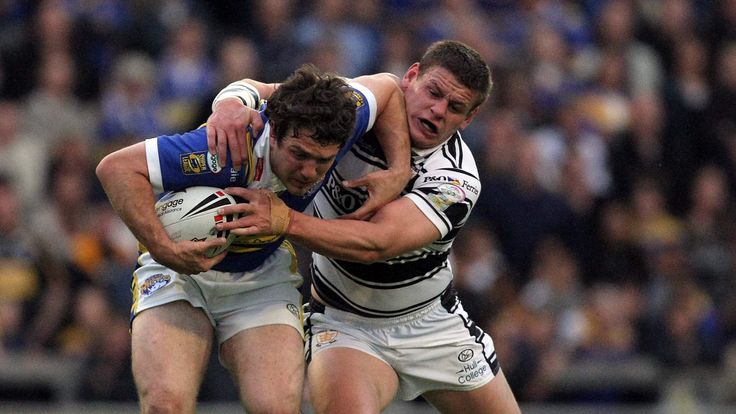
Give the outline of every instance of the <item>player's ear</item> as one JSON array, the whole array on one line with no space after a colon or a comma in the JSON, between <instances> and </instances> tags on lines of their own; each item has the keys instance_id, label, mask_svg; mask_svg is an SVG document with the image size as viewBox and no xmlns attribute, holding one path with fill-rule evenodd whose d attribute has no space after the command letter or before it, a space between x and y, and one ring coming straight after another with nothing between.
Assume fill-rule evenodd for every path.
<instances>
[{"instance_id":1,"label":"player's ear","mask_svg":"<svg viewBox=\"0 0 736 414\"><path fill-rule=\"evenodd\" d=\"M419 64L418 62L411 65L407 70L402 78L401 83L402 88L406 87L419 76Z\"/></svg>"},{"instance_id":2,"label":"player's ear","mask_svg":"<svg viewBox=\"0 0 736 414\"><path fill-rule=\"evenodd\" d=\"M479 111L480 107L478 105L477 107L472 110L471 110L462 123L459 129L462 130L466 128L472 121L476 115Z\"/></svg>"},{"instance_id":3,"label":"player's ear","mask_svg":"<svg viewBox=\"0 0 736 414\"><path fill-rule=\"evenodd\" d=\"M275 128L274 128L272 122L271 124L269 120L270 127L269 130L269 142L270 146L274 146L277 145L278 141L276 138Z\"/></svg>"}]
</instances>

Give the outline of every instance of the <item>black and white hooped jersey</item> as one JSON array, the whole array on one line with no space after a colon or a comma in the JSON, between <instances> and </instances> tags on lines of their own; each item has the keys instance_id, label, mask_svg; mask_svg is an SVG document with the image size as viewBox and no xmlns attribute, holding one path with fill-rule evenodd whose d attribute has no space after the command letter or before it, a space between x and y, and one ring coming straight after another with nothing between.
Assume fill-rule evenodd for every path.
<instances>
[{"instance_id":1,"label":"black and white hooped jersey","mask_svg":"<svg viewBox=\"0 0 736 414\"><path fill-rule=\"evenodd\" d=\"M412 157L414 175L401 195L410 199L438 229L442 237L419 249L385 261L363 264L330 258L313 253L312 283L318 294L328 305L366 317L394 317L410 313L425 306L440 296L450 283L453 277L448 257L453 240L468 218L480 194L480 185L475 159L458 132L442 145L428 150L413 150ZM345 188L339 184L344 180L356 178L387 166L384 156L372 132L357 143L331 173L314 200L314 210L317 217L329 219L353 212L368 198L366 190Z\"/></svg>"}]
</instances>

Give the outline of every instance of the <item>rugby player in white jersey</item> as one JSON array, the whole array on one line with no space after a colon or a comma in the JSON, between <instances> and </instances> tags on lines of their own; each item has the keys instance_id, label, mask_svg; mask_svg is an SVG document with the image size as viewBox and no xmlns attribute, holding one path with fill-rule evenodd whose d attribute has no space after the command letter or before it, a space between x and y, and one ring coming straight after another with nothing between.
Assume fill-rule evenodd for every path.
<instances>
[{"instance_id":1,"label":"rugby player in white jersey","mask_svg":"<svg viewBox=\"0 0 736 414\"><path fill-rule=\"evenodd\" d=\"M379 413L397 396L408 401L421 395L443 413L519 413L519 407L501 370L491 338L469 319L452 288L452 272L448 260L449 250L458 231L465 224L481 190L474 158L458 132L470 123L491 90L490 70L476 51L457 41L442 41L431 45L419 62L412 65L401 80L412 144L413 176L401 197L380 209L368 221L346 220L345 216L355 212L368 195L362 188L348 188L343 182L387 166L375 142L365 137L339 162L314 200L315 217L292 211L284 235L313 251L311 310L306 321L309 395L317 413ZM223 227L244 235L274 232L270 211L280 207L263 195L246 190L225 190L248 199L251 203L225 208L224 212L240 212L246 216ZM227 132L232 126L217 122L217 129ZM216 145L226 146L221 140L231 140L221 133ZM227 99L234 108L241 104ZM240 122L248 122L249 115L244 115Z\"/></svg>"},{"instance_id":2,"label":"rugby player in white jersey","mask_svg":"<svg viewBox=\"0 0 736 414\"><path fill-rule=\"evenodd\" d=\"M256 114L265 126L256 134L250 134L241 126L247 162L236 167L230 162L221 165L208 151L205 126L183 134L154 137L109 154L99 164L96 171L114 208L143 246L132 281L133 305L131 312L132 367L142 412L192 413L215 338L221 362L231 373L247 413L299 413L304 380L302 300L299 288L303 280L297 272L293 247L280 236L238 237L226 252L213 258L204 257L206 250L223 242L170 241L154 210L155 194L197 185L221 187L241 186L268 193L296 211L302 211L311 201L329 169L359 137L372 128L391 139L382 139L395 162L398 195L409 173L409 131L394 130L397 116L403 122L405 115L399 87L391 77L373 78L371 83L350 83L306 65L285 81Z\"/></svg>"}]
</instances>

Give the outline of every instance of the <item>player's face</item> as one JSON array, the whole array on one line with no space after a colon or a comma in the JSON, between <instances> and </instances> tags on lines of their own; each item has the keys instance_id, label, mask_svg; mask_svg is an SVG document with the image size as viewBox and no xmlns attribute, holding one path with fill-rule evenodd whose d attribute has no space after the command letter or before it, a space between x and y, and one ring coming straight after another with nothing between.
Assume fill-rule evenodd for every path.
<instances>
[{"instance_id":1,"label":"player's face","mask_svg":"<svg viewBox=\"0 0 736 414\"><path fill-rule=\"evenodd\" d=\"M284 183L288 192L297 195L304 195L313 185L321 180L333 163L340 148L337 144L333 145L323 146L316 142L308 135L303 133L298 136L292 136L288 133L279 144L275 138L271 135L270 160L272 169L276 176Z\"/></svg>"},{"instance_id":2,"label":"player's face","mask_svg":"<svg viewBox=\"0 0 736 414\"><path fill-rule=\"evenodd\" d=\"M476 95L473 91L462 85L447 69L440 67L433 67L426 71L423 75L419 76L419 64L413 64L402 78L402 88L404 92L409 128L413 148L431 148L445 141L456 131L464 128L470 123L477 112L478 108L472 109Z\"/></svg>"}]
</instances>

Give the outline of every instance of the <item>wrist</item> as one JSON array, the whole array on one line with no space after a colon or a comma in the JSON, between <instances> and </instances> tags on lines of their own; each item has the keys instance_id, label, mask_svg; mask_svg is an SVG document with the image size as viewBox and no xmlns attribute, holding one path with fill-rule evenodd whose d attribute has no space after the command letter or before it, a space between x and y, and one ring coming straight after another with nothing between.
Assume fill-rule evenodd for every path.
<instances>
[{"instance_id":1,"label":"wrist","mask_svg":"<svg viewBox=\"0 0 736 414\"><path fill-rule=\"evenodd\" d=\"M396 175L399 178L403 179L407 179L411 177L412 171L412 170L409 164L405 166L389 166L388 169L389 172Z\"/></svg>"},{"instance_id":2,"label":"wrist","mask_svg":"<svg viewBox=\"0 0 736 414\"><path fill-rule=\"evenodd\" d=\"M231 98L239 100L243 105L252 109L258 110L260 103L260 96L258 90L248 83L241 81L237 81L230 84L218 93L213 101L212 108L213 112L217 104L217 103L225 99Z\"/></svg>"},{"instance_id":3,"label":"wrist","mask_svg":"<svg viewBox=\"0 0 736 414\"><path fill-rule=\"evenodd\" d=\"M170 257L174 251L176 244L165 232L162 237L153 238L148 242L148 246L146 246L150 254L155 258L163 258Z\"/></svg>"},{"instance_id":4,"label":"wrist","mask_svg":"<svg viewBox=\"0 0 736 414\"><path fill-rule=\"evenodd\" d=\"M295 219L297 218L297 214L291 209L289 209L287 215L288 213L288 215L285 227L284 226L283 236L289 236L291 233L292 228L293 230Z\"/></svg>"},{"instance_id":5,"label":"wrist","mask_svg":"<svg viewBox=\"0 0 736 414\"><path fill-rule=\"evenodd\" d=\"M229 104L238 105L241 109L248 106L240 98L233 96L226 96L213 101L212 108L213 112L220 107L224 105L231 105Z\"/></svg>"}]
</instances>

